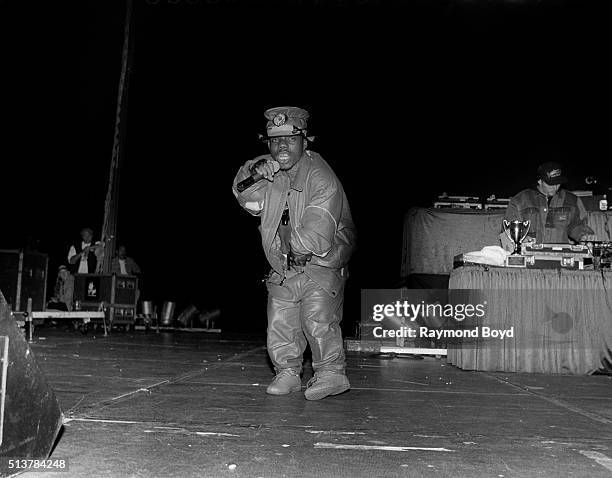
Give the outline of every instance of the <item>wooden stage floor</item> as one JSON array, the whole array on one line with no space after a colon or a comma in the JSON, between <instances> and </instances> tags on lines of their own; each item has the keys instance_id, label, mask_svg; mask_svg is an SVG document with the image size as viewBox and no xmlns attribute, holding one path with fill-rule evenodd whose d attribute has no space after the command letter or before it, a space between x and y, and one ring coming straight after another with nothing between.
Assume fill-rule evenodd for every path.
<instances>
[{"instance_id":1,"label":"wooden stage floor","mask_svg":"<svg viewBox=\"0 0 612 478\"><path fill-rule=\"evenodd\" d=\"M306 401L301 393L278 397L266 395L265 389L272 377L266 354L264 337L198 333L174 333L114 332L106 338L95 332L84 335L52 328L38 328L31 349L57 395L67 420L52 457L69 460L70 472L29 473L23 476L60 477L362 477L608 477L612 475L612 376L560 376L465 372L434 358L382 360L367 353L348 353L348 370L352 391L316 402ZM304 386L313 371L305 369Z\"/></svg>"}]
</instances>

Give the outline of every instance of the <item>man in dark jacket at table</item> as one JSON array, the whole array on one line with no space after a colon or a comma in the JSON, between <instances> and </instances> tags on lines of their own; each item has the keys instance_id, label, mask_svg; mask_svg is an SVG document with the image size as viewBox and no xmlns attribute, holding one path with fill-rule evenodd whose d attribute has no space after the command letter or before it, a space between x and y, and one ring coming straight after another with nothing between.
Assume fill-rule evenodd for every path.
<instances>
[{"instance_id":1,"label":"man in dark jacket at table","mask_svg":"<svg viewBox=\"0 0 612 478\"><path fill-rule=\"evenodd\" d=\"M282 395L301 390L302 356L307 344L311 347L314 376L309 382L304 395L307 400L317 400L346 391L351 387L345 373L345 357L340 326L348 261L355 246L355 231L347 199L342 186L329 164L318 154L306 149L312 138L307 136L308 111L293 107L282 107L266 110L267 132L264 138L270 153L245 162L234 179L233 191L240 205L251 214L261 218L260 229L264 251L272 269L266 280L268 292L268 320L267 349L276 373L275 380L266 388L269 394ZM255 173L261 174L264 178L242 192L238 190L238 184Z\"/></svg>"},{"instance_id":2,"label":"man in dark jacket at table","mask_svg":"<svg viewBox=\"0 0 612 478\"><path fill-rule=\"evenodd\" d=\"M556 162L550 161L539 165L537 172L537 183L535 187L523 190L511 198L505 214L505 220L512 221L516 220L525 221L530 221L530 227L525 242L548 243L564 243L595 240L594 232L586 223L587 214L583 204L579 197L561 187L566 181L562 166ZM503 231L500 236L505 250L514 251L514 245Z\"/></svg>"}]
</instances>

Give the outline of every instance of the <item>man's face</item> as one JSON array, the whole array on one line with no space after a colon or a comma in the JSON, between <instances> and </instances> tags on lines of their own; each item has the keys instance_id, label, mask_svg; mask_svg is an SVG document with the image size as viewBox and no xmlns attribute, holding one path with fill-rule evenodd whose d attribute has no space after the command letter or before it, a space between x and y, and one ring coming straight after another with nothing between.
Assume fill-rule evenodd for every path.
<instances>
[{"instance_id":1,"label":"man's face","mask_svg":"<svg viewBox=\"0 0 612 478\"><path fill-rule=\"evenodd\" d=\"M300 135L296 135L294 136L282 136L270 138L268 142L270 152L274 160L278 162L281 170L289 170L300 160L306 145L306 140Z\"/></svg>"},{"instance_id":2,"label":"man's face","mask_svg":"<svg viewBox=\"0 0 612 478\"><path fill-rule=\"evenodd\" d=\"M540 192L547 196L554 196L560 188L560 184L554 185L550 185L544 181L540 179L538 181L538 188Z\"/></svg>"},{"instance_id":3,"label":"man's face","mask_svg":"<svg viewBox=\"0 0 612 478\"><path fill-rule=\"evenodd\" d=\"M119 258L124 259L126 256L126 249L124 246L120 246L118 249L118 254Z\"/></svg>"},{"instance_id":4,"label":"man's face","mask_svg":"<svg viewBox=\"0 0 612 478\"><path fill-rule=\"evenodd\" d=\"M86 243L90 243L93 237L92 236L91 232L87 230L85 230L81 232L81 234L82 240Z\"/></svg>"}]
</instances>

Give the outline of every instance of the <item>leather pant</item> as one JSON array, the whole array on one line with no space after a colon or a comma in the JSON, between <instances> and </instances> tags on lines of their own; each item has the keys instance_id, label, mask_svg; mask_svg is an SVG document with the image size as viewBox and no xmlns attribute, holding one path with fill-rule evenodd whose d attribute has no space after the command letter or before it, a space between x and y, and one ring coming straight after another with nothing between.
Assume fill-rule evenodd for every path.
<instances>
[{"instance_id":1,"label":"leather pant","mask_svg":"<svg viewBox=\"0 0 612 478\"><path fill-rule=\"evenodd\" d=\"M343 286L334 298L303 273L298 273L285 279L282 285L268 283L268 318L267 349L276 372L286 368L302 369L303 353L308 343L312 353L312 366L315 371L330 370L343 373L345 366L345 357L340 322L342 318L344 291Z\"/></svg>"}]
</instances>

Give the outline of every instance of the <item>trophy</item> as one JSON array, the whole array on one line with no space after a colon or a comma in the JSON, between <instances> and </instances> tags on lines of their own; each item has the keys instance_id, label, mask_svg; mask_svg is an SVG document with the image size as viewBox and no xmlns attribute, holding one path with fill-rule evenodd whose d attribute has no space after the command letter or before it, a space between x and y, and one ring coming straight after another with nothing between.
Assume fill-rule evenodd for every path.
<instances>
[{"instance_id":1,"label":"trophy","mask_svg":"<svg viewBox=\"0 0 612 478\"><path fill-rule=\"evenodd\" d=\"M503 220L503 227L504 231L508 237L514 244L514 251L511 255L521 255L521 244L527 235L530 227L530 221L518 221L520 220L511 221Z\"/></svg>"},{"instance_id":2,"label":"trophy","mask_svg":"<svg viewBox=\"0 0 612 478\"><path fill-rule=\"evenodd\" d=\"M514 244L514 249L513 253L505 258L505 267L519 267L523 268L527 267L527 263L533 264L533 256L528 257L521 254L521 245L528 233L530 226L530 221L520 221L516 220L511 222L503 219L503 228L505 233Z\"/></svg>"}]
</instances>

